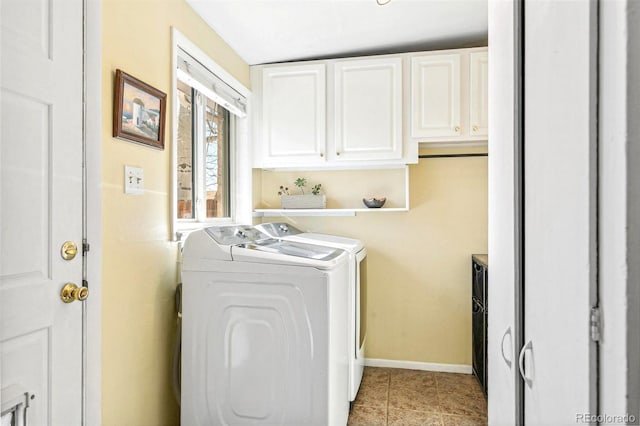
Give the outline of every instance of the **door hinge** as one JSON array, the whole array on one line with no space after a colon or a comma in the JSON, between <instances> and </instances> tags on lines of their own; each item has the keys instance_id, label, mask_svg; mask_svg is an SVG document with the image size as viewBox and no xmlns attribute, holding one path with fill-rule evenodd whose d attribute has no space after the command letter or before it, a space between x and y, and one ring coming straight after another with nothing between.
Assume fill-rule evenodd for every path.
<instances>
[{"instance_id":1,"label":"door hinge","mask_svg":"<svg viewBox=\"0 0 640 426\"><path fill-rule=\"evenodd\" d=\"M83 254L85 254L90 251L90 244L86 241L88 240L83 240L82 247Z\"/></svg>"},{"instance_id":2,"label":"door hinge","mask_svg":"<svg viewBox=\"0 0 640 426\"><path fill-rule=\"evenodd\" d=\"M597 306L593 306L591 309L590 322L590 326L591 340L595 342L599 342L601 338L601 317L600 308Z\"/></svg>"}]
</instances>

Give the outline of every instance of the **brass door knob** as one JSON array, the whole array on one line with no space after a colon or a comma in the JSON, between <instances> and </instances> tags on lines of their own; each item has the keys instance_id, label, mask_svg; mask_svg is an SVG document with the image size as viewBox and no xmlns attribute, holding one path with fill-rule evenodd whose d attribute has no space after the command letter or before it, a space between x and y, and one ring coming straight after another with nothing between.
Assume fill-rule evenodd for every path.
<instances>
[{"instance_id":1,"label":"brass door knob","mask_svg":"<svg viewBox=\"0 0 640 426\"><path fill-rule=\"evenodd\" d=\"M61 300L65 303L70 303L74 301L83 301L87 299L89 294L89 289L83 286L79 287L73 283L66 283L61 290L60 297L61 295Z\"/></svg>"},{"instance_id":2,"label":"brass door knob","mask_svg":"<svg viewBox=\"0 0 640 426\"><path fill-rule=\"evenodd\" d=\"M72 260L77 254L77 245L73 242L71 241L67 241L62 245L61 250L61 255L64 260Z\"/></svg>"}]
</instances>

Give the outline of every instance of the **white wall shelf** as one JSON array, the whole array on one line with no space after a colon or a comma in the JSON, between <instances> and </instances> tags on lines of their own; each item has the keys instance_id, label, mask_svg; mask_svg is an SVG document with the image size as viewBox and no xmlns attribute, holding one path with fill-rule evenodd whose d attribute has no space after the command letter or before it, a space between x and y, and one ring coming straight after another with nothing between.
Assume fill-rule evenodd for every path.
<instances>
[{"instance_id":1,"label":"white wall shelf","mask_svg":"<svg viewBox=\"0 0 640 426\"><path fill-rule=\"evenodd\" d=\"M358 213L364 213L375 212L379 213L384 212L407 212L409 208L386 208L354 208L350 209L346 208L342 209L255 209L253 215L255 217L290 217L313 216L354 216Z\"/></svg>"},{"instance_id":2,"label":"white wall shelf","mask_svg":"<svg viewBox=\"0 0 640 426\"><path fill-rule=\"evenodd\" d=\"M290 217L313 216L355 216L354 210L344 209L255 209L253 215L255 217Z\"/></svg>"},{"instance_id":3,"label":"white wall shelf","mask_svg":"<svg viewBox=\"0 0 640 426\"><path fill-rule=\"evenodd\" d=\"M352 176L342 171L328 171L318 172L310 178L310 182L323 182L323 189L326 187L333 188L332 197L327 197L328 208L304 209L281 209L281 199L270 194L270 198L264 199L253 212L253 217L290 217L313 216L319 217L340 216L354 216L359 213L404 212L409 211L409 167L405 164L402 169L392 168L372 171L364 178L357 181L363 184L353 192L355 184ZM277 188L279 182L293 182L298 174L287 172L263 172L263 183L268 188ZM358 200L364 197L358 193L365 197L370 197L376 194L387 197L387 207L375 208L367 208ZM262 191L264 196L265 191L263 186Z\"/></svg>"}]
</instances>

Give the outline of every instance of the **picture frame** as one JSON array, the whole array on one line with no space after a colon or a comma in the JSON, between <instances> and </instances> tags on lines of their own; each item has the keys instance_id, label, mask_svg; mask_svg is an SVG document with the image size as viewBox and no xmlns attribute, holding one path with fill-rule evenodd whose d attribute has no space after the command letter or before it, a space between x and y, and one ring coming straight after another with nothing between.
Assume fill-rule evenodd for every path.
<instances>
[{"instance_id":1,"label":"picture frame","mask_svg":"<svg viewBox=\"0 0 640 426\"><path fill-rule=\"evenodd\" d=\"M166 117L166 94L117 68L115 78L113 125L113 137L147 145L164 150L164 132Z\"/></svg>"}]
</instances>

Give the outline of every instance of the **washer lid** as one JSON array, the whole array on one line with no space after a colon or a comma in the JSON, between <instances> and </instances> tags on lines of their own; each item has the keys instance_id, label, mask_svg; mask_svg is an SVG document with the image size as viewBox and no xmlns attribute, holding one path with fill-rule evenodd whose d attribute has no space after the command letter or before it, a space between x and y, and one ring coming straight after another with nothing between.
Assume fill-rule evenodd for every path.
<instances>
[{"instance_id":1,"label":"washer lid","mask_svg":"<svg viewBox=\"0 0 640 426\"><path fill-rule=\"evenodd\" d=\"M303 266L312 266L321 269L330 269L339 263L347 259L347 253L342 249L318 245L282 240L269 239L245 243L237 245L231 247L231 256L234 261L262 263L283 264L291 264Z\"/></svg>"},{"instance_id":2,"label":"washer lid","mask_svg":"<svg viewBox=\"0 0 640 426\"><path fill-rule=\"evenodd\" d=\"M342 250L335 248L287 241L272 239L258 241L237 245L238 248L261 251L261 252L282 254L292 256L308 259L321 260L326 261L331 260L339 256L342 252ZM232 254L234 250L232 247Z\"/></svg>"},{"instance_id":3,"label":"washer lid","mask_svg":"<svg viewBox=\"0 0 640 426\"><path fill-rule=\"evenodd\" d=\"M282 222L276 222L272 223L265 223L254 226L257 229L273 238L281 238L290 241L295 241L310 244L324 245L324 246L340 248L351 252L356 253L364 248L363 244L360 240L333 235L307 232L302 231L292 225Z\"/></svg>"},{"instance_id":4,"label":"washer lid","mask_svg":"<svg viewBox=\"0 0 640 426\"><path fill-rule=\"evenodd\" d=\"M263 233L251 226L245 225L228 225L226 226L214 226L205 228L206 233L210 235L215 240L218 245L227 246L235 245L257 240L268 239L269 235Z\"/></svg>"},{"instance_id":5,"label":"washer lid","mask_svg":"<svg viewBox=\"0 0 640 426\"><path fill-rule=\"evenodd\" d=\"M360 240L327 234L305 232L298 235L293 236L287 240L305 242L311 244L325 245L329 247L335 247L350 251L355 253L363 249L364 245Z\"/></svg>"},{"instance_id":6,"label":"washer lid","mask_svg":"<svg viewBox=\"0 0 640 426\"><path fill-rule=\"evenodd\" d=\"M292 235L302 234L302 231L290 224L283 222L274 222L272 223L266 223L260 224L255 226L255 228L268 235L274 238L280 238Z\"/></svg>"}]
</instances>

